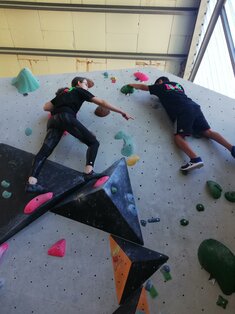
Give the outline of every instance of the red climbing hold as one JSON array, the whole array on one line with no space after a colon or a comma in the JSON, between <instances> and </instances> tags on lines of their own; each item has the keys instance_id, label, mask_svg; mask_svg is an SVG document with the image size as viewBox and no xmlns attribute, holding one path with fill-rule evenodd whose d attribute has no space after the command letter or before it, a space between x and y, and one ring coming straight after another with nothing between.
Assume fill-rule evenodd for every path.
<instances>
[{"instance_id":1,"label":"red climbing hold","mask_svg":"<svg viewBox=\"0 0 235 314\"><path fill-rule=\"evenodd\" d=\"M104 183L108 181L109 177L110 176L104 176L100 178L95 182L95 183L93 187L95 187L95 188L100 186L104 184Z\"/></svg>"},{"instance_id":2,"label":"red climbing hold","mask_svg":"<svg viewBox=\"0 0 235 314\"><path fill-rule=\"evenodd\" d=\"M60 257L63 257L65 255L66 247L66 240L64 239L62 239L58 241L48 249L48 255Z\"/></svg>"},{"instance_id":3,"label":"red climbing hold","mask_svg":"<svg viewBox=\"0 0 235 314\"><path fill-rule=\"evenodd\" d=\"M145 74L141 72L135 72L134 75L136 78L138 80L142 82L150 80L149 79L149 77Z\"/></svg>"},{"instance_id":4,"label":"red climbing hold","mask_svg":"<svg viewBox=\"0 0 235 314\"><path fill-rule=\"evenodd\" d=\"M33 213L36 209L49 200L53 197L53 193L52 192L48 192L48 193L41 194L34 198L25 206L24 211L25 214L29 214Z\"/></svg>"},{"instance_id":5,"label":"red climbing hold","mask_svg":"<svg viewBox=\"0 0 235 314\"><path fill-rule=\"evenodd\" d=\"M1 259L5 252L8 250L9 246L7 243L2 243L4 244L0 245L0 259Z\"/></svg>"}]
</instances>

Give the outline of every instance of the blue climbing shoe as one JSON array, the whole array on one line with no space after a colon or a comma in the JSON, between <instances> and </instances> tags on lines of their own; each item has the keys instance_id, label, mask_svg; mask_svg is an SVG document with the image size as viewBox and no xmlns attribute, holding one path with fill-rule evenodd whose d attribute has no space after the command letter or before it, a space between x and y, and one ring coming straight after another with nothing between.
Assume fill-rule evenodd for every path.
<instances>
[{"instance_id":1,"label":"blue climbing shoe","mask_svg":"<svg viewBox=\"0 0 235 314\"><path fill-rule=\"evenodd\" d=\"M204 165L204 164L201 158L199 157L191 159L188 163L184 165L180 168L182 171L186 171L194 169L203 167Z\"/></svg>"},{"instance_id":2,"label":"blue climbing shoe","mask_svg":"<svg viewBox=\"0 0 235 314\"><path fill-rule=\"evenodd\" d=\"M42 186L38 184L32 184L26 183L25 190L28 193L43 194L48 192L48 190L47 190Z\"/></svg>"},{"instance_id":3,"label":"blue climbing shoe","mask_svg":"<svg viewBox=\"0 0 235 314\"><path fill-rule=\"evenodd\" d=\"M233 146L232 145L231 154L235 159L235 146Z\"/></svg>"}]
</instances>

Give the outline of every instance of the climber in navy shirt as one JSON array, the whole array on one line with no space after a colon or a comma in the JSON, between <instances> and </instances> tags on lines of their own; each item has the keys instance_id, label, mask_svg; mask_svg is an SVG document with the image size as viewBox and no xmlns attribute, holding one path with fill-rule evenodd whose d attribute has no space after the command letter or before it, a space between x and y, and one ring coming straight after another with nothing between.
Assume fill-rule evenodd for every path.
<instances>
[{"instance_id":1,"label":"climber in navy shirt","mask_svg":"<svg viewBox=\"0 0 235 314\"><path fill-rule=\"evenodd\" d=\"M87 90L95 84L90 80L83 77L76 77L71 81L72 88L60 88L56 93L56 97L44 105L44 111L50 111L52 116L48 121L47 128L47 133L41 148L34 159L32 169L26 187L26 192L35 193L43 193L47 191L38 182L38 177L43 164L53 151L59 142L64 132L66 131L78 139L83 143L87 145L86 162L84 174L84 179L87 180L97 177L93 170L94 164L99 146L99 143L94 134L91 133L75 116L85 101L94 103L102 107L121 114L126 120L132 119L133 118L120 109L113 106L103 99L98 98Z\"/></svg>"},{"instance_id":2,"label":"climber in navy shirt","mask_svg":"<svg viewBox=\"0 0 235 314\"><path fill-rule=\"evenodd\" d=\"M144 91L149 91L153 95L157 96L168 115L170 119L174 124L174 139L177 146L190 158L189 162L180 168L183 172L195 168L199 168L204 165L202 159L194 152L184 138L193 134L199 134L203 136L214 140L229 150L235 159L235 146L233 146L223 137L219 133L212 130L211 129L201 110L200 106L186 95L183 87L178 83L172 82L166 77L162 76L157 79L153 85L137 84L129 84L131 87Z\"/></svg>"}]
</instances>

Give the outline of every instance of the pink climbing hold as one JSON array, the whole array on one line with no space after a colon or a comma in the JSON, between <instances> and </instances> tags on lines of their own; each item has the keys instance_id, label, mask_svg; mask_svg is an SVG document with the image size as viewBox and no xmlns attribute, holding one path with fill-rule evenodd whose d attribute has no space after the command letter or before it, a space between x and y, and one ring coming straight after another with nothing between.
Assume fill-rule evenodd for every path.
<instances>
[{"instance_id":1,"label":"pink climbing hold","mask_svg":"<svg viewBox=\"0 0 235 314\"><path fill-rule=\"evenodd\" d=\"M4 254L8 249L9 247L8 243L2 243L4 244L0 245L0 260Z\"/></svg>"},{"instance_id":2,"label":"pink climbing hold","mask_svg":"<svg viewBox=\"0 0 235 314\"><path fill-rule=\"evenodd\" d=\"M94 187L95 187L95 188L100 186L104 184L104 183L108 181L109 177L110 176L104 176L100 178L95 182L96 183L92 186Z\"/></svg>"},{"instance_id":3,"label":"pink climbing hold","mask_svg":"<svg viewBox=\"0 0 235 314\"><path fill-rule=\"evenodd\" d=\"M59 257L63 257L65 255L66 247L66 240L64 239L62 239L58 241L48 249L48 255Z\"/></svg>"},{"instance_id":4,"label":"pink climbing hold","mask_svg":"<svg viewBox=\"0 0 235 314\"><path fill-rule=\"evenodd\" d=\"M143 81L148 81L149 79L149 77L145 74L141 72L135 72L134 75L136 78L137 79L140 81L145 82Z\"/></svg>"},{"instance_id":5,"label":"pink climbing hold","mask_svg":"<svg viewBox=\"0 0 235 314\"><path fill-rule=\"evenodd\" d=\"M24 211L25 214L29 214L33 213L36 209L49 200L52 199L53 195L52 191L47 193L41 194L34 198L25 206Z\"/></svg>"}]
</instances>

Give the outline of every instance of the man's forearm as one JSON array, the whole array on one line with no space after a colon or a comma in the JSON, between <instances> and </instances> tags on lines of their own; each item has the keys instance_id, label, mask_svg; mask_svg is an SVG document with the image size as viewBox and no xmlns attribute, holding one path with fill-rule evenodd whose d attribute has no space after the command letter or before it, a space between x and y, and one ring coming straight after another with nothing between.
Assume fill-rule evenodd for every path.
<instances>
[{"instance_id":1,"label":"man's forearm","mask_svg":"<svg viewBox=\"0 0 235 314\"><path fill-rule=\"evenodd\" d=\"M149 91L148 85L144 84L127 84L130 86L136 89L144 91Z\"/></svg>"}]
</instances>

